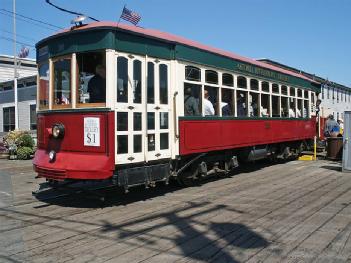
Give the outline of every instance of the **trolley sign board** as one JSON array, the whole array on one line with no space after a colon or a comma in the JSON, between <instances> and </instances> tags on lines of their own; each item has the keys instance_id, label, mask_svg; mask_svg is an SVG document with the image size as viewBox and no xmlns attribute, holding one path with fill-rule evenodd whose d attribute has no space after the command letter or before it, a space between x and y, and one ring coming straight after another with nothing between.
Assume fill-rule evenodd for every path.
<instances>
[{"instance_id":1,"label":"trolley sign board","mask_svg":"<svg viewBox=\"0 0 351 263\"><path fill-rule=\"evenodd\" d=\"M100 145L100 118L94 117L85 117L84 120L84 146L92 146L99 147Z\"/></svg>"}]
</instances>

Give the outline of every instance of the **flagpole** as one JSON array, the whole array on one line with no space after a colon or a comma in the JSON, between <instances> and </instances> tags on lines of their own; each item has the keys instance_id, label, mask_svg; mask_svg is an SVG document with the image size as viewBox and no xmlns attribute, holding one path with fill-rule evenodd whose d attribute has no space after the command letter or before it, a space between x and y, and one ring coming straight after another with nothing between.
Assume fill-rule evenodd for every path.
<instances>
[{"instance_id":1,"label":"flagpole","mask_svg":"<svg viewBox=\"0 0 351 263\"><path fill-rule=\"evenodd\" d=\"M117 29L118 28L121 18L121 16L123 15L121 14L118 21L117 25ZM124 8L125 10L126 4L124 4L124 6L122 10L122 13L123 13Z\"/></svg>"},{"instance_id":2,"label":"flagpole","mask_svg":"<svg viewBox=\"0 0 351 263\"><path fill-rule=\"evenodd\" d=\"M14 48L14 91L15 109L15 128L16 130L19 129L18 107L18 99L17 80L17 61L16 52L17 54L16 47L17 44L16 39L16 0L13 0L13 30Z\"/></svg>"}]
</instances>

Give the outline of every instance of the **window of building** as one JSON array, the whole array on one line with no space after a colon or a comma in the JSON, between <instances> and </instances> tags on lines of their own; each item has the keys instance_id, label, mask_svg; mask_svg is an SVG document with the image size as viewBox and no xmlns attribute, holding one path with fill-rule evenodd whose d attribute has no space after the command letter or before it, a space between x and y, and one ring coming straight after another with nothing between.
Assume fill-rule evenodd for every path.
<instances>
[{"instance_id":1,"label":"window of building","mask_svg":"<svg viewBox=\"0 0 351 263\"><path fill-rule=\"evenodd\" d=\"M205 82L207 83L214 84L218 84L218 73L216 71L210 70L206 70L205 73Z\"/></svg>"},{"instance_id":2,"label":"window of building","mask_svg":"<svg viewBox=\"0 0 351 263\"><path fill-rule=\"evenodd\" d=\"M37 120L36 109L36 105L30 105L30 130L36 130L37 128Z\"/></svg>"},{"instance_id":3,"label":"window of building","mask_svg":"<svg viewBox=\"0 0 351 263\"><path fill-rule=\"evenodd\" d=\"M45 109L49 107L49 83L50 79L49 70L49 64L48 62L44 62L46 63L39 64L38 69L39 81L38 86L39 84L39 94L38 98L39 104L39 109Z\"/></svg>"},{"instance_id":4,"label":"window of building","mask_svg":"<svg viewBox=\"0 0 351 263\"><path fill-rule=\"evenodd\" d=\"M128 59L124 57L118 57L117 60L117 102L125 103L128 102Z\"/></svg>"},{"instance_id":5,"label":"window of building","mask_svg":"<svg viewBox=\"0 0 351 263\"><path fill-rule=\"evenodd\" d=\"M36 86L36 82L34 81L30 81L32 82L27 82L26 85L26 87L35 86Z\"/></svg>"},{"instance_id":6,"label":"window of building","mask_svg":"<svg viewBox=\"0 0 351 263\"><path fill-rule=\"evenodd\" d=\"M53 63L54 80L53 87L53 107L69 107L71 104L71 60L70 56L69 57L56 59Z\"/></svg>"},{"instance_id":7,"label":"window of building","mask_svg":"<svg viewBox=\"0 0 351 263\"><path fill-rule=\"evenodd\" d=\"M185 79L191 81L201 81L201 70L199 68L191 66L185 66Z\"/></svg>"},{"instance_id":8,"label":"window of building","mask_svg":"<svg viewBox=\"0 0 351 263\"><path fill-rule=\"evenodd\" d=\"M240 75L237 79L237 87L239 88L246 89L247 87L247 79L245 77L241 76Z\"/></svg>"},{"instance_id":9,"label":"window of building","mask_svg":"<svg viewBox=\"0 0 351 263\"><path fill-rule=\"evenodd\" d=\"M269 92L270 91L269 88L269 83L265 81L262 82L262 87L261 87L263 92Z\"/></svg>"},{"instance_id":10,"label":"window of building","mask_svg":"<svg viewBox=\"0 0 351 263\"><path fill-rule=\"evenodd\" d=\"M331 98L330 97L330 89L331 88L327 87L327 99Z\"/></svg>"},{"instance_id":11,"label":"window of building","mask_svg":"<svg viewBox=\"0 0 351 263\"><path fill-rule=\"evenodd\" d=\"M99 52L86 52L77 54L77 67L79 79L79 83L77 87L77 105L84 106L81 104L97 103L101 103L101 106L104 106L106 101L106 65L105 52L101 51Z\"/></svg>"},{"instance_id":12,"label":"window of building","mask_svg":"<svg viewBox=\"0 0 351 263\"><path fill-rule=\"evenodd\" d=\"M233 75L225 73L223 73L222 76L222 84L226 86L230 86L233 87L234 85L234 80Z\"/></svg>"},{"instance_id":13,"label":"window of building","mask_svg":"<svg viewBox=\"0 0 351 263\"><path fill-rule=\"evenodd\" d=\"M274 83L272 85L272 93L280 94L279 93L279 85Z\"/></svg>"},{"instance_id":14,"label":"window of building","mask_svg":"<svg viewBox=\"0 0 351 263\"><path fill-rule=\"evenodd\" d=\"M250 89L253 90L258 90L259 89L259 85L258 80L254 79L251 79L250 82Z\"/></svg>"},{"instance_id":15,"label":"window of building","mask_svg":"<svg viewBox=\"0 0 351 263\"><path fill-rule=\"evenodd\" d=\"M189 83L184 83L184 116L201 116L202 102L201 87L203 86Z\"/></svg>"},{"instance_id":16,"label":"window of building","mask_svg":"<svg viewBox=\"0 0 351 263\"><path fill-rule=\"evenodd\" d=\"M321 90L322 92L322 99L324 99L325 95L324 96L325 92L325 86L323 85Z\"/></svg>"},{"instance_id":17,"label":"window of building","mask_svg":"<svg viewBox=\"0 0 351 263\"><path fill-rule=\"evenodd\" d=\"M3 130L4 132L8 132L14 130L15 130L15 107L4 107L3 110Z\"/></svg>"}]
</instances>

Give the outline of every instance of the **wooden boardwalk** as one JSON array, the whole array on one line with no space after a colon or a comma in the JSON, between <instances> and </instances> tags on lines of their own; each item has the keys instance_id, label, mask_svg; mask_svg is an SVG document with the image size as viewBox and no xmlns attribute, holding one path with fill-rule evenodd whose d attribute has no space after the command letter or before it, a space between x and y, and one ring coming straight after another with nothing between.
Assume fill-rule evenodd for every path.
<instances>
[{"instance_id":1,"label":"wooden boardwalk","mask_svg":"<svg viewBox=\"0 0 351 263\"><path fill-rule=\"evenodd\" d=\"M35 181L30 162L12 162L0 160L0 262L178 262L351 262L351 174L340 172L339 164L327 161L307 162L296 161L274 165L262 164L254 165L229 178L220 179L190 188L180 188L176 186L161 187L149 190L135 189L126 195L114 192L108 192L108 202L104 206L98 201L81 195L44 199L59 194L51 190L37 198L31 197L31 191L36 189L40 180Z\"/></svg>"}]
</instances>

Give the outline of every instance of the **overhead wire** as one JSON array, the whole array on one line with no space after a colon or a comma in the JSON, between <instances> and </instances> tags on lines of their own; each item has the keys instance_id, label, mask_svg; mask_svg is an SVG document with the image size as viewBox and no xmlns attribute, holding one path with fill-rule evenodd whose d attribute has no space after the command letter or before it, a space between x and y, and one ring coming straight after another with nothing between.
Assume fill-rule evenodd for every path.
<instances>
[{"instance_id":1,"label":"overhead wire","mask_svg":"<svg viewBox=\"0 0 351 263\"><path fill-rule=\"evenodd\" d=\"M32 41L37 41L36 39L23 35L16 33L16 37L18 37ZM0 31L1 31L8 34L13 35L13 32L3 29L0 29Z\"/></svg>"},{"instance_id":2,"label":"overhead wire","mask_svg":"<svg viewBox=\"0 0 351 263\"><path fill-rule=\"evenodd\" d=\"M23 45L28 46L34 48L35 48L35 46L28 43L23 42L19 41L17 41L15 42L19 45ZM3 37L5 36L0 36L0 38L11 42L12 42L13 44L14 40L13 38Z\"/></svg>"},{"instance_id":3,"label":"overhead wire","mask_svg":"<svg viewBox=\"0 0 351 263\"><path fill-rule=\"evenodd\" d=\"M3 8L0 8L0 11L2 11L12 15L14 14L19 17L30 20L31 21L42 24L58 29L65 29L62 27L60 27L47 22L41 20L35 19L34 18L23 15L16 12L14 13L13 11L7 10Z\"/></svg>"},{"instance_id":4,"label":"overhead wire","mask_svg":"<svg viewBox=\"0 0 351 263\"><path fill-rule=\"evenodd\" d=\"M69 10L66 9L58 6L50 2L50 0L45 0L46 3L52 6L61 11L72 14L83 16L85 16L97 22L99 22L99 20L90 16L85 15L85 14Z\"/></svg>"}]
</instances>

